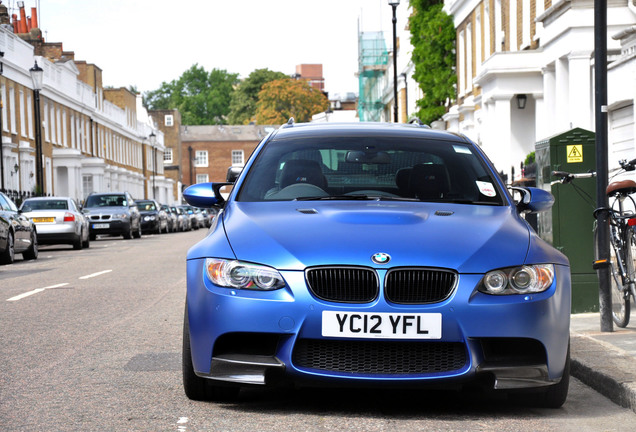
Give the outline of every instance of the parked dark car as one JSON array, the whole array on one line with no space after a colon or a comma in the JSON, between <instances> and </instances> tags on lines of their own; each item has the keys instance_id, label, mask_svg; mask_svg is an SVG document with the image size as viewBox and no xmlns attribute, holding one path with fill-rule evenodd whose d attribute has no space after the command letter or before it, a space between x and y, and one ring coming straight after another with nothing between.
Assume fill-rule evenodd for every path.
<instances>
[{"instance_id":1,"label":"parked dark car","mask_svg":"<svg viewBox=\"0 0 636 432\"><path fill-rule=\"evenodd\" d=\"M171 210L170 206L169 206L165 204L161 204L161 208L166 214L167 218L168 232L176 232L178 229L178 215Z\"/></svg>"},{"instance_id":2,"label":"parked dark car","mask_svg":"<svg viewBox=\"0 0 636 432\"><path fill-rule=\"evenodd\" d=\"M95 193L90 195L86 198L83 211L87 216L89 220L89 225L90 239L95 240L97 235L122 235L125 239L136 238L140 238L142 233L141 227L140 214L136 203L128 192L112 192L108 193Z\"/></svg>"},{"instance_id":3,"label":"parked dark car","mask_svg":"<svg viewBox=\"0 0 636 432\"><path fill-rule=\"evenodd\" d=\"M88 219L81 211L73 199L69 197L33 197L23 201L20 207L22 214L32 220L37 228L38 244L70 244L77 250L90 246Z\"/></svg>"},{"instance_id":4,"label":"parked dark car","mask_svg":"<svg viewBox=\"0 0 636 432\"><path fill-rule=\"evenodd\" d=\"M168 218L166 213L158 202L154 200L138 200L136 203L140 213L142 232L147 232L159 234L164 232L168 233Z\"/></svg>"},{"instance_id":5,"label":"parked dark car","mask_svg":"<svg viewBox=\"0 0 636 432\"><path fill-rule=\"evenodd\" d=\"M37 259L38 253L37 231L34 223L20 212L12 200L2 193L0 193L0 264L10 264L14 262L15 254L22 254L25 260L30 260Z\"/></svg>"}]
</instances>

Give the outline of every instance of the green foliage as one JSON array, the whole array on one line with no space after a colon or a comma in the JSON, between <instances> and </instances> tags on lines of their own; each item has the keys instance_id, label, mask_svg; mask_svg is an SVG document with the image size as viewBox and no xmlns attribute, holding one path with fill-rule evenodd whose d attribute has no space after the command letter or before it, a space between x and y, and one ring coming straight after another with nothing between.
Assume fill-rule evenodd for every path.
<instances>
[{"instance_id":1,"label":"green foliage","mask_svg":"<svg viewBox=\"0 0 636 432\"><path fill-rule=\"evenodd\" d=\"M285 74L281 72L270 71L269 69L256 69L247 78L242 81L232 94L228 119L228 124L248 124L255 119L256 107L258 100L258 95L264 84L276 80L288 78Z\"/></svg>"},{"instance_id":2,"label":"green foliage","mask_svg":"<svg viewBox=\"0 0 636 432\"><path fill-rule=\"evenodd\" d=\"M259 124L281 124L287 122L290 117L294 117L297 122L307 122L311 120L312 115L326 110L329 106L329 102L326 96L318 90L311 88L307 82L302 80L293 80L289 78L275 80L265 84L259 94L256 109L256 119Z\"/></svg>"},{"instance_id":3,"label":"green foliage","mask_svg":"<svg viewBox=\"0 0 636 432\"><path fill-rule=\"evenodd\" d=\"M410 17L411 42L413 46L412 60L415 66L414 78L418 83L423 93L423 97L416 103L420 109L416 114L422 121L427 124L438 119L446 113L446 99L454 100L456 96L455 47L456 32L452 18L443 11L443 1L425 0L410 0L415 13Z\"/></svg>"},{"instance_id":4,"label":"green foliage","mask_svg":"<svg viewBox=\"0 0 636 432\"><path fill-rule=\"evenodd\" d=\"M524 165L528 165L534 163L535 161L535 152L533 151L527 155L525 161L524 160Z\"/></svg>"},{"instance_id":5,"label":"green foliage","mask_svg":"<svg viewBox=\"0 0 636 432\"><path fill-rule=\"evenodd\" d=\"M229 111L230 102L234 87L238 82L238 75L215 69L208 73L205 69L196 64L182 74L180 78L167 83L163 82L159 89L144 93L144 100L146 107L151 110L166 109L178 109L181 113L183 125L195 125L224 124Z\"/></svg>"}]
</instances>

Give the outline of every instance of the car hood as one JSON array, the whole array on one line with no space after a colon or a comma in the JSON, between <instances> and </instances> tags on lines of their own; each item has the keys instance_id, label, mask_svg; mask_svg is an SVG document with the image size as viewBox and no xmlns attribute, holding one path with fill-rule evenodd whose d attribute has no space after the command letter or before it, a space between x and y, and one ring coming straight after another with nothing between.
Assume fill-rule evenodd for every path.
<instances>
[{"instance_id":1,"label":"car hood","mask_svg":"<svg viewBox=\"0 0 636 432\"><path fill-rule=\"evenodd\" d=\"M539 245L540 253L532 253L533 259L567 264L567 259L541 241L511 207L411 202L336 202L310 202L230 203L223 213L223 223L228 243L237 259L268 265L283 270L302 270L309 266L324 265L361 265L378 268L387 267L373 263L371 257L378 252L391 255L390 267L409 266L437 267L454 269L462 273L482 273L491 269L525 264L532 243ZM194 248L191 258L198 254L204 256L205 246ZM216 230L210 237L222 234L223 230ZM211 243L220 240L211 238Z\"/></svg>"}]
</instances>

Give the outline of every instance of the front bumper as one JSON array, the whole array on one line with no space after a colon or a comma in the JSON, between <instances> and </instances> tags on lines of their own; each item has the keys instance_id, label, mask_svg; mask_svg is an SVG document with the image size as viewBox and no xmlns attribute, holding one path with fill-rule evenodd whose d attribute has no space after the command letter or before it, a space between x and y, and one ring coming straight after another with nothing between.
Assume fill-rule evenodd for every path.
<instances>
[{"instance_id":1,"label":"front bumper","mask_svg":"<svg viewBox=\"0 0 636 432\"><path fill-rule=\"evenodd\" d=\"M245 384L268 384L281 376L294 380L349 385L429 385L476 380L486 377L495 388L506 389L544 386L559 382L563 373L568 348L570 305L570 279L569 268L557 265L555 282L551 288L540 294L509 296L490 296L474 290L483 275L473 274L459 274L457 287L449 298L439 303L420 305L400 305L387 302L382 294L372 303L360 304L329 303L312 296L307 288L303 272L281 272L288 287L270 292L226 289L214 286L204 278L203 260L190 260L187 265L187 302L193 365L197 375L209 378ZM442 337L437 340L391 340L328 338L322 336L322 311L389 313L440 313L442 317ZM399 364L404 363L402 356L415 357L418 370L400 369L386 371L357 369L357 364L369 362L369 356L376 356L378 365L396 357ZM330 361L343 356L352 356L353 370ZM308 344L318 357L307 360L305 348ZM377 270L382 282L386 270ZM436 361L442 366L428 367Z\"/></svg>"},{"instance_id":2,"label":"front bumper","mask_svg":"<svg viewBox=\"0 0 636 432\"><path fill-rule=\"evenodd\" d=\"M99 235L121 235L130 232L130 220L126 219L111 219L107 220L100 220L98 221L90 220L89 225L89 230L90 234Z\"/></svg>"},{"instance_id":3,"label":"front bumper","mask_svg":"<svg viewBox=\"0 0 636 432\"><path fill-rule=\"evenodd\" d=\"M142 217L141 221L141 225L142 231L146 232L151 231L151 232L158 231L160 228L160 220L158 219L150 220L146 220Z\"/></svg>"}]
</instances>

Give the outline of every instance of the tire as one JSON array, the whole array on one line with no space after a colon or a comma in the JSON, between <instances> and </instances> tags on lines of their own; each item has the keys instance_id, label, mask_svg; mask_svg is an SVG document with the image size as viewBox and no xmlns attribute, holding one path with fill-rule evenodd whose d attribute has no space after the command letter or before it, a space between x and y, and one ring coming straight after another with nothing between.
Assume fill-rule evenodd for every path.
<instances>
[{"instance_id":1,"label":"tire","mask_svg":"<svg viewBox=\"0 0 636 432\"><path fill-rule=\"evenodd\" d=\"M84 246L82 238L83 238L83 229L80 233L80 235L75 239L74 240L72 244L74 250L81 250L83 247Z\"/></svg>"},{"instance_id":2,"label":"tire","mask_svg":"<svg viewBox=\"0 0 636 432\"><path fill-rule=\"evenodd\" d=\"M618 290L612 289L612 313L614 322L619 328L624 328L629 324L631 308L629 293L628 287L622 287L622 289ZM630 281L634 281L636 274L634 259L636 259L636 239L634 230L630 227L626 233L626 237L625 242L627 247L625 253L626 271Z\"/></svg>"},{"instance_id":3,"label":"tire","mask_svg":"<svg viewBox=\"0 0 636 432\"><path fill-rule=\"evenodd\" d=\"M83 249L84 248L89 248L90 246L90 242L91 240L90 235L86 235L86 240L82 242ZM85 230L84 233L86 233Z\"/></svg>"},{"instance_id":4,"label":"tire","mask_svg":"<svg viewBox=\"0 0 636 432\"><path fill-rule=\"evenodd\" d=\"M132 235L135 239L139 239L142 237L142 233L141 224L139 221L138 227L136 231L132 233Z\"/></svg>"},{"instance_id":5,"label":"tire","mask_svg":"<svg viewBox=\"0 0 636 432\"><path fill-rule=\"evenodd\" d=\"M615 324L619 327L625 327L629 320L630 310L629 299L624 295L620 270L618 264L618 259L614 243L611 239L615 236L610 226L610 251L609 258L610 264L609 268L610 276L610 290L612 313L612 317ZM594 234L595 258L598 259L597 240L597 231L595 227ZM627 258L629 272L629 266L633 268L634 264L631 257ZM634 236L631 233L630 237ZM631 252L628 249L628 254Z\"/></svg>"},{"instance_id":6,"label":"tire","mask_svg":"<svg viewBox=\"0 0 636 432\"><path fill-rule=\"evenodd\" d=\"M39 249L38 244L37 237L37 233L33 230L31 233L31 244L29 248L25 251L22 253L24 261L25 260L34 260L38 258Z\"/></svg>"},{"instance_id":7,"label":"tire","mask_svg":"<svg viewBox=\"0 0 636 432\"><path fill-rule=\"evenodd\" d=\"M132 221L127 231L122 234L123 238L129 240L127 239L131 239L133 235L132 230Z\"/></svg>"},{"instance_id":8,"label":"tire","mask_svg":"<svg viewBox=\"0 0 636 432\"><path fill-rule=\"evenodd\" d=\"M187 309L187 303L184 314L183 336L182 355L182 371L184 391L187 397L192 400L201 401L227 401L236 399L240 391L239 386L229 386L215 385L213 381L202 378L197 376L194 370L192 362L190 339L189 324Z\"/></svg>"},{"instance_id":9,"label":"tire","mask_svg":"<svg viewBox=\"0 0 636 432\"><path fill-rule=\"evenodd\" d=\"M568 342L568 348L565 366L561 380L559 383L547 387L539 404L540 406L553 409L560 408L566 401L569 389L570 367L570 347Z\"/></svg>"},{"instance_id":10,"label":"tire","mask_svg":"<svg viewBox=\"0 0 636 432\"><path fill-rule=\"evenodd\" d=\"M4 251L0 255L0 264L13 264L15 257L14 240L13 233L9 232L8 234L6 247Z\"/></svg>"},{"instance_id":11,"label":"tire","mask_svg":"<svg viewBox=\"0 0 636 432\"><path fill-rule=\"evenodd\" d=\"M570 373L570 346L568 342L568 347L566 359L562 376L559 383L537 389L532 389L517 391L510 391L509 396L510 400L522 407L529 407L527 406L555 409L560 408L566 401L569 389Z\"/></svg>"}]
</instances>

